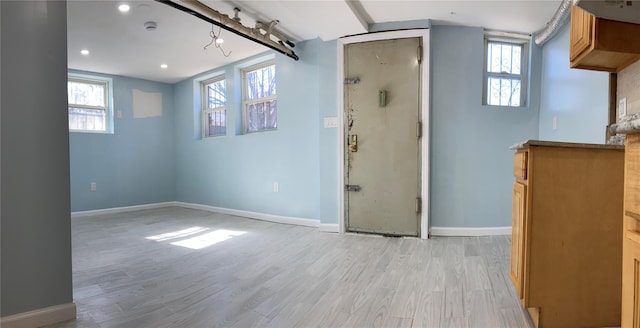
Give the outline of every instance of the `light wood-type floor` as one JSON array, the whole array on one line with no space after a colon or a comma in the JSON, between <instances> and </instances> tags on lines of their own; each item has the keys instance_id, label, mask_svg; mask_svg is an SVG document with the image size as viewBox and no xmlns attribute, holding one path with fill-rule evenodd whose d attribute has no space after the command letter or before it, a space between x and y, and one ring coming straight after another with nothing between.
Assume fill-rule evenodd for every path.
<instances>
[{"instance_id":1,"label":"light wood-type floor","mask_svg":"<svg viewBox=\"0 0 640 328\"><path fill-rule=\"evenodd\" d=\"M78 320L51 327L363 327L532 327L517 299L508 277L510 240L508 236L434 238L427 240L318 232L315 228L279 224L176 207L72 219L74 297L78 310Z\"/></svg>"}]
</instances>

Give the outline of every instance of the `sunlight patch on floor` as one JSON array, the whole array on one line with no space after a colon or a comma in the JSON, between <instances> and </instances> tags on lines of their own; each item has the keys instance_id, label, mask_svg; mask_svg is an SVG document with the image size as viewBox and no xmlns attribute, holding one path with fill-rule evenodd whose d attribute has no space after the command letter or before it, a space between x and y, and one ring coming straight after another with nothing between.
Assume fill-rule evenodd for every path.
<instances>
[{"instance_id":1,"label":"sunlight patch on floor","mask_svg":"<svg viewBox=\"0 0 640 328\"><path fill-rule=\"evenodd\" d=\"M215 231L196 236L191 238L170 243L173 245L185 247L193 249L201 249L215 244L232 238L238 236L242 235L246 233L245 231L237 231L220 229Z\"/></svg>"},{"instance_id":2,"label":"sunlight patch on floor","mask_svg":"<svg viewBox=\"0 0 640 328\"><path fill-rule=\"evenodd\" d=\"M180 238L199 233L209 230L209 228L205 228L197 226L185 229L179 231L171 232L153 236L145 237L146 239L151 240L157 241L159 242L174 239Z\"/></svg>"}]
</instances>

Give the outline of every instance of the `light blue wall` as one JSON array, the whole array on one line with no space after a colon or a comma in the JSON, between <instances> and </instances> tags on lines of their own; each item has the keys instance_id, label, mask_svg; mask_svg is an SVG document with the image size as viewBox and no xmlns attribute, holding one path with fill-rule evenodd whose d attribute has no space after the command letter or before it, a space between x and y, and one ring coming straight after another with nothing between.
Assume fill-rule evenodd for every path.
<instances>
[{"instance_id":1,"label":"light blue wall","mask_svg":"<svg viewBox=\"0 0 640 328\"><path fill-rule=\"evenodd\" d=\"M431 226L444 227L491 227L511 225L511 200L513 152L507 148L518 141L536 138L538 133L538 106L540 75L540 48L533 46L531 59L532 73L530 106L526 108L503 108L482 105L482 95L484 36L483 29L470 27L432 26L431 33L432 86L431 129L431 191L430 204Z\"/></svg>"},{"instance_id":2,"label":"light blue wall","mask_svg":"<svg viewBox=\"0 0 640 328\"><path fill-rule=\"evenodd\" d=\"M175 173L173 89L172 85L118 76L110 76L87 72L69 71L73 73L77 73L108 77L112 79L114 111L122 111L122 118L114 118L114 134L103 134L70 132L71 186L71 211L82 211L171 201L175 201ZM162 94L162 116L146 118L133 118L133 89L145 92ZM96 182L98 189L94 192L90 191L90 182Z\"/></svg>"},{"instance_id":3,"label":"light blue wall","mask_svg":"<svg viewBox=\"0 0 640 328\"><path fill-rule=\"evenodd\" d=\"M543 140L591 143L604 143L606 128L608 121L608 73L575 69L569 69L569 29L567 25L555 38L546 43L543 49L542 87L541 104L539 123L539 138ZM557 117L557 130L553 129L553 117Z\"/></svg>"},{"instance_id":4,"label":"light blue wall","mask_svg":"<svg viewBox=\"0 0 640 328\"><path fill-rule=\"evenodd\" d=\"M176 116L175 120L177 201L292 217L320 219L320 200L328 196L320 192L321 164L330 161L331 157L320 159L322 153L320 139L321 118L319 113L336 113L331 111L334 101L326 99L320 100L319 96L330 97L334 95L330 86L318 87L322 80L331 80L332 72L319 74L319 62L331 62L323 55L332 56L334 43L325 43L318 40L297 43L295 50L302 60L296 62L282 55L275 55L278 99L278 130L243 135L236 129L228 129L227 136L199 139L200 124L198 83L190 78L174 86ZM262 55L196 76L195 80L212 73L223 71L227 81L227 108L228 126L239 126L241 118L240 104L240 72L237 65L253 61ZM273 192L273 184L276 180L279 184L279 192ZM323 140L323 145L332 141ZM324 213L331 219L333 215Z\"/></svg>"},{"instance_id":5,"label":"light blue wall","mask_svg":"<svg viewBox=\"0 0 640 328\"><path fill-rule=\"evenodd\" d=\"M125 110L125 119L116 119L116 135L92 135L72 133L72 202L74 211L175 200L219 207L319 220L323 223L338 223L339 214L338 183L338 129L323 129L323 118L337 116L337 41L313 40L299 43L295 49L302 59L298 62L271 52L204 73L171 86L114 76L114 89L117 109ZM566 76L595 73L568 70L568 61L561 62L568 54L566 31L542 48L532 45L530 57L531 75L528 108L502 108L482 105L483 28L435 25L431 29L431 131L430 214L432 226L455 227L489 227L510 225L512 152L508 147L516 142L548 136L542 125L559 102L581 108L577 95L596 94L600 87L585 88ZM241 135L240 67L265 56L275 57L278 83L278 130L274 131ZM199 81L213 74L224 74L227 80L228 98L228 131L226 136L200 139L200 98ZM131 118L131 88L164 93L165 107L175 110L159 119L135 120ZM581 117L573 116L559 117L559 131L566 131L564 141L588 141L580 127ZM575 89L570 97L558 91L560 87ZM89 192L90 181L98 182L98 193ZM280 183L280 192L272 192L275 181ZM566 121L576 122L573 129L566 128Z\"/></svg>"},{"instance_id":6,"label":"light blue wall","mask_svg":"<svg viewBox=\"0 0 640 328\"><path fill-rule=\"evenodd\" d=\"M181 201L279 215L318 219L323 223L338 223L339 216L337 147L337 130L322 128L323 117L337 116L337 79L336 43L314 40L298 44L296 48L302 60L296 63L287 58L277 56L279 107L279 131L239 136L231 129L226 137L199 140L198 88L191 78L175 86L177 182L177 199ZM431 217L433 226L468 227L509 226L510 222L512 152L507 147L514 143L537 137L541 48L532 47L531 105L524 110L481 106L483 43L483 29L475 28L435 26L432 31L432 123ZM234 65L202 74L224 71L230 91L237 89L238 73ZM229 96L229 127L239 123L239 96ZM275 194L271 188L274 181L280 181L281 192ZM302 146L292 153L290 147Z\"/></svg>"},{"instance_id":7,"label":"light blue wall","mask_svg":"<svg viewBox=\"0 0 640 328\"><path fill-rule=\"evenodd\" d=\"M325 117L334 117L338 116L337 92L337 41L320 43L318 56L319 106L320 119L318 123L320 131L319 145L320 193L320 218L322 223L329 224L338 224L339 220L339 197L338 193L339 183L338 144L339 145L337 128L323 128L323 121Z\"/></svg>"}]
</instances>

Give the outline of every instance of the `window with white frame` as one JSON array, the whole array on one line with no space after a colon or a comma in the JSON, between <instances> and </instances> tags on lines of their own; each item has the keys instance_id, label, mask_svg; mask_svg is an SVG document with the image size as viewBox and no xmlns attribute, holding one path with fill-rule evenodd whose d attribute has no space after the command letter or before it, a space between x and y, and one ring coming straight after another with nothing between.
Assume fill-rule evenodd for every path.
<instances>
[{"instance_id":1,"label":"window with white frame","mask_svg":"<svg viewBox=\"0 0 640 328\"><path fill-rule=\"evenodd\" d=\"M68 77L68 109L69 131L92 132L110 132L110 127L111 117L109 102L109 82L105 80L97 80L74 77Z\"/></svg>"},{"instance_id":2,"label":"window with white frame","mask_svg":"<svg viewBox=\"0 0 640 328\"><path fill-rule=\"evenodd\" d=\"M273 130L277 128L277 110L276 85L275 64L271 63L264 64L243 70L243 129L245 133Z\"/></svg>"},{"instance_id":3,"label":"window with white frame","mask_svg":"<svg viewBox=\"0 0 640 328\"><path fill-rule=\"evenodd\" d=\"M527 49L528 41L521 39L494 39L490 37L485 39L485 58L483 104L487 105L513 107L522 107L526 106L527 74L528 67L527 62Z\"/></svg>"},{"instance_id":4,"label":"window with white frame","mask_svg":"<svg viewBox=\"0 0 640 328\"><path fill-rule=\"evenodd\" d=\"M209 137L222 136L226 135L226 80L222 77L212 79L202 82L202 92L203 98L202 102L203 106L202 114L203 132L203 137Z\"/></svg>"}]
</instances>

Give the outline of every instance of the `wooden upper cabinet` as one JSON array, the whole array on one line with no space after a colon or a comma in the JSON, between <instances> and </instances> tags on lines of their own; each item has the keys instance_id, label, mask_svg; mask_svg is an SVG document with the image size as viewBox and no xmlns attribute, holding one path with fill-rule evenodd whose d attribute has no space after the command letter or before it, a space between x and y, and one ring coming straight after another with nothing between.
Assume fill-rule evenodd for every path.
<instances>
[{"instance_id":1,"label":"wooden upper cabinet","mask_svg":"<svg viewBox=\"0 0 640 328\"><path fill-rule=\"evenodd\" d=\"M570 60L573 61L581 54L591 47L592 41L592 34L594 23L593 21L595 17L573 5L571 12L570 46Z\"/></svg>"},{"instance_id":2,"label":"wooden upper cabinet","mask_svg":"<svg viewBox=\"0 0 640 328\"><path fill-rule=\"evenodd\" d=\"M616 21L595 17L579 7L573 6L571 10L570 55L570 67L575 68L613 72L619 71L640 59L640 24L636 24Z\"/></svg>"}]
</instances>

